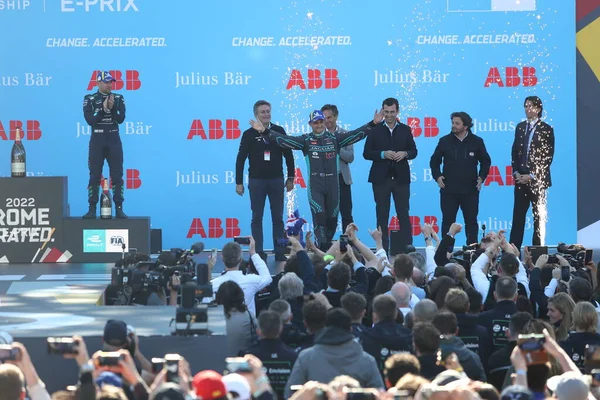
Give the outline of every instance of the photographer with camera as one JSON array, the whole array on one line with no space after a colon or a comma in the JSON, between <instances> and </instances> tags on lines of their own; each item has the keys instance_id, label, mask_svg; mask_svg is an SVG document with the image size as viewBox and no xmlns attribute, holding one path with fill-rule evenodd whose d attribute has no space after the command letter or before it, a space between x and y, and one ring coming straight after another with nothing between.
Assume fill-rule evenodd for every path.
<instances>
[{"instance_id":1,"label":"photographer with camera","mask_svg":"<svg viewBox=\"0 0 600 400\"><path fill-rule=\"evenodd\" d=\"M113 299L107 301L107 305L148 305L152 306L161 305L177 305L177 296L182 284L192 279L194 275L194 268L195 264L189 255L195 251L184 251L180 249L173 249L172 251L180 250L176 256L170 252L162 252L157 261L152 261L149 256L137 253L134 248L122 258L116 261L111 273L111 284L107 289L107 299ZM169 293L169 301L167 302L167 289Z\"/></svg>"},{"instance_id":2,"label":"photographer with camera","mask_svg":"<svg viewBox=\"0 0 600 400\"><path fill-rule=\"evenodd\" d=\"M491 310L495 304L494 294L498 278L502 276L507 276L512 278L517 282L518 290L518 294L529 298L529 282L526 270L524 266L518 258L518 250L507 242L504 235L504 231L500 231L493 239L482 254L479 256L471 266L470 270L474 288L481 294L484 301L484 310ZM488 280L488 276L492 271L501 249L503 253L497 265L496 273Z\"/></svg>"},{"instance_id":3,"label":"photographer with camera","mask_svg":"<svg viewBox=\"0 0 600 400\"><path fill-rule=\"evenodd\" d=\"M213 287L213 297L217 293L221 284L227 281L234 281L241 287L244 293L246 305L252 314L256 315L255 299L255 295L260 291L269 285L272 281L272 277L266 264L255 249L255 242L252 236L237 238L237 239L247 243L250 255L258 274L245 274L239 269L242 262L242 250L240 244L235 241L225 244L221 252L221 256L225 266L225 270L221 276L212 280L211 283Z\"/></svg>"}]
</instances>

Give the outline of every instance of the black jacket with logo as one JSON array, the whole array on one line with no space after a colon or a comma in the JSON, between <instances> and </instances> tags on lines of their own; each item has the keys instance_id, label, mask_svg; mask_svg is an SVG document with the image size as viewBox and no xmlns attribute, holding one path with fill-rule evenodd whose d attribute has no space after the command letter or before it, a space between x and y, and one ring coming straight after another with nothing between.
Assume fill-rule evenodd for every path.
<instances>
[{"instance_id":1,"label":"black jacket with logo","mask_svg":"<svg viewBox=\"0 0 600 400\"><path fill-rule=\"evenodd\" d=\"M246 351L246 354L250 354L254 355L261 360L272 387L276 393L279 399L283 399L284 389L294 364L298 355L294 350L287 346L279 339L261 339L257 345Z\"/></svg>"},{"instance_id":2,"label":"black jacket with logo","mask_svg":"<svg viewBox=\"0 0 600 400\"><path fill-rule=\"evenodd\" d=\"M494 308L479 315L479 324L483 326L491 335L491 353L507 345L508 343L508 339L506 333L512 315L518 312L516 304L514 301L504 300L497 303Z\"/></svg>"},{"instance_id":3,"label":"black jacket with logo","mask_svg":"<svg viewBox=\"0 0 600 400\"><path fill-rule=\"evenodd\" d=\"M375 324L372 328L367 330L361 334L360 339L364 351L368 353L374 357L380 371L383 374L384 363L390 355L401 352L412 352L412 331L399 325L394 321L382 321Z\"/></svg>"},{"instance_id":4,"label":"black jacket with logo","mask_svg":"<svg viewBox=\"0 0 600 400\"><path fill-rule=\"evenodd\" d=\"M477 193L477 180L479 176L484 182L490 170L491 159L486 149L483 139L469 132L463 140L458 139L455 134L451 133L441 138L430 160L430 165L433 177L436 181L440 176L444 176L444 180L445 188L439 190L443 193L458 194Z\"/></svg>"},{"instance_id":5,"label":"black jacket with logo","mask_svg":"<svg viewBox=\"0 0 600 400\"><path fill-rule=\"evenodd\" d=\"M586 345L600 345L600 334L587 332L571 332L566 340L560 343L561 347L566 351L573 361L581 371L583 373L585 373L585 351Z\"/></svg>"}]
</instances>

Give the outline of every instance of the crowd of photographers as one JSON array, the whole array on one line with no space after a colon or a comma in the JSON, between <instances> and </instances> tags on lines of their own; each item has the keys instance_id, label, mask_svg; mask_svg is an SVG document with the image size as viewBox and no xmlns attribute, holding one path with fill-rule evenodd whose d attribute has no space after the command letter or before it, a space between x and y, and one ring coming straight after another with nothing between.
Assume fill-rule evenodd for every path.
<instances>
[{"instance_id":1,"label":"crowd of photographers","mask_svg":"<svg viewBox=\"0 0 600 400\"><path fill-rule=\"evenodd\" d=\"M207 264L190 273L192 252L176 254L157 271L156 264L134 257L144 273L114 272L115 302L128 304L135 297L157 295L159 303L177 305L177 297L195 274L203 302L221 305L225 316L228 346L227 375L205 370L193 375L186 360L172 353L161 359L147 360L139 347L135 332L122 321L108 320L103 337L103 350L89 357L82 337L49 340L48 350L74 358L81 368L78 385L52 395L56 399L182 400L187 398L210 399L396 399L443 400L449 399L530 400L554 397L559 400L600 399L600 347L597 269L590 252L578 246L560 246L556 255L540 254L540 247L519 249L507 242L504 232L489 232L480 243L451 253L462 226L456 223L440 239L430 225L421 226L427 244L424 255L409 248L406 253L389 256L382 246L381 230L368 231L377 244L374 252L360 240L358 226L349 224L344 235L325 252L315 246L310 233L304 238L289 236L290 252L280 273L272 276L250 237L246 243L251 258L245 263L241 245L234 240L220 249L225 272L209 282L217 258L213 252ZM18 400L27 395L33 400L50 399L22 344L2 345L4 365L0 365L0 400Z\"/></svg>"}]
</instances>

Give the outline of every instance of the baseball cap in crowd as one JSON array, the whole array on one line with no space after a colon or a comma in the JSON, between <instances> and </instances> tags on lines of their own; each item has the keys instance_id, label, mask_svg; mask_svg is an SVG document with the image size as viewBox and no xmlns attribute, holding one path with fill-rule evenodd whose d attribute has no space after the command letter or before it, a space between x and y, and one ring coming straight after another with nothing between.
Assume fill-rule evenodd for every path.
<instances>
[{"instance_id":1,"label":"baseball cap in crowd","mask_svg":"<svg viewBox=\"0 0 600 400\"><path fill-rule=\"evenodd\" d=\"M233 399L238 400L251 400L250 386L248 381L240 374L233 373L224 376L223 381L227 390Z\"/></svg>"},{"instance_id":2,"label":"baseball cap in crowd","mask_svg":"<svg viewBox=\"0 0 600 400\"><path fill-rule=\"evenodd\" d=\"M120 377L116 374L112 372L108 371L104 371L96 378L95 382L97 386L101 388L104 385L109 385L117 387L122 387L122 378Z\"/></svg>"},{"instance_id":3,"label":"baseball cap in crowd","mask_svg":"<svg viewBox=\"0 0 600 400\"><path fill-rule=\"evenodd\" d=\"M182 389L179 384L174 383L170 383L165 383L156 388L152 394L151 394L150 398L154 400L187 400L187 395Z\"/></svg>"},{"instance_id":4,"label":"baseball cap in crowd","mask_svg":"<svg viewBox=\"0 0 600 400\"><path fill-rule=\"evenodd\" d=\"M500 400L533 400L534 396L531 390L526 387L519 385L512 385L506 387L502 392L500 396Z\"/></svg>"},{"instance_id":5,"label":"baseball cap in crowd","mask_svg":"<svg viewBox=\"0 0 600 400\"><path fill-rule=\"evenodd\" d=\"M99 82L101 81L106 83L111 82L116 80L112 77L112 76L109 71L99 71L97 75L97 81Z\"/></svg>"},{"instance_id":6,"label":"baseball cap in crowd","mask_svg":"<svg viewBox=\"0 0 600 400\"><path fill-rule=\"evenodd\" d=\"M103 339L106 344L117 347L122 347L127 345L127 326L125 322L118 320L108 320L105 326L104 330Z\"/></svg>"},{"instance_id":7,"label":"baseball cap in crowd","mask_svg":"<svg viewBox=\"0 0 600 400\"><path fill-rule=\"evenodd\" d=\"M585 380L584 376L577 372L569 371L557 376L555 376L547 380L547 388L554 393L554 397L560 400L572 399L573 400L583 400L587 399L589 392L589 385Z\"/></svg>"},{"instance_id":8,"label":"baseball cap in crowd","mask_svg":"<svg viewBox=\"0 0 600 400\"><path fill-rule=\"evenodd\" d=\"M322 111L318 110L315 110L310 113L309 120L310 123L320 120L324 120L325 119L323 114Z\"/></svg>"},{"instance_id":9,"label":"baseball cap in crowd","mask_svg":"<svg viewBox=\"0 0 600 400\"><path fill-rule=\"evenodd\" d=\"M226 398L227 396L227 390L223 381L222 375L215 371L211 370L206 370L198 373L193 377L192 385L199 400L212 400Z\"/></svg>"}]
</instances>

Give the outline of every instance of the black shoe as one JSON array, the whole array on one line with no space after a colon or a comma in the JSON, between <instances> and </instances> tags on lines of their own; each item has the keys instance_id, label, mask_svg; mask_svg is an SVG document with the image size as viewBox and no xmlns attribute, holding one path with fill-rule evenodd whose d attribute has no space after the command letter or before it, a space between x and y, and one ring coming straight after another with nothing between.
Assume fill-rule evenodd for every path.
<instances>
[{"instance_id":1,"label":"black shoe","mask_svg":"<svg viewBox=\"0 0 600 400\"><path fill-rule=\"evenodd\" d=\"M116 218L121 219L127 219L128 217L123 211L122 206L118 206L117 205L115 214Z\"/></svg>"},{"instance_id":2,"label":"black shoe","mask_svg":"<svg viewBox=\"0 0 600 400\"><path fill-rule=\"evenodd\" d=\"M87 213L83 215L82 219L95 219L96 217L96 205L90 205Z\"/></svg>"}]
</instances>

